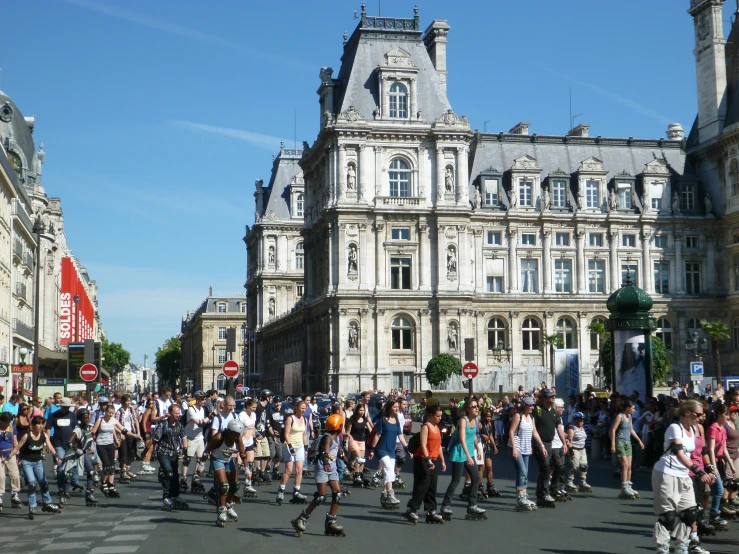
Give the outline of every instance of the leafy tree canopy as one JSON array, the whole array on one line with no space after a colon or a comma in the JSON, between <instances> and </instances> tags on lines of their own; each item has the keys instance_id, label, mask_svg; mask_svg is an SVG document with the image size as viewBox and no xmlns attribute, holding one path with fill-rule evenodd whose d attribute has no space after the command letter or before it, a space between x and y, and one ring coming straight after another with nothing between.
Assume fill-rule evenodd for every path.
<instances>
[{"instance_id":1,"label":"leafy tree canopy","mask_svg":"<svg viewBox=\"0 0 739 554\"><path fill-rule=\"evenodd\" d=\"M160 376L162 384L174 385L180 374L180 365L181 357L180 342L179 338L175 336L168 339L165 342L157 351L155 357L155 365L157 372Z\"/></svg>"},{"instance_id":2,"label":"leafy tree canopy","mask_svg":"<svg viewBox=\"0 0 739 554\"><path fill-rule=\"evenodd\" d=\"M122 371L124 367L130 363L130 352L123 348L122 343L109 342L106 337L102 339L102 354L103 358L101 366L112 374Z\"/></svg>"},{"instance_id":3,"label":"leafy tree canopy","mask_svg":"<svg viewBox=\"0 0 739 554\"><path fill-rule=\"evenodd\" d=\"M444 382L453 374L461 375L462 367L461 361L457 358L449 354L444 353L436 356L429 360L426 369L426 376L428 380L432 385L436 386Z\"/></svg>"}]
</instances>

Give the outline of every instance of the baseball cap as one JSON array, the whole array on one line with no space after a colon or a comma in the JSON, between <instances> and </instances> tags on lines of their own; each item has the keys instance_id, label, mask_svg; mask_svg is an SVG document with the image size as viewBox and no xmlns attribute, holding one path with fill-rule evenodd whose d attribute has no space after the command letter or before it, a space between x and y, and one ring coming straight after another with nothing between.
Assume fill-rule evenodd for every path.
<instances>
[{"instance_id":1,"label":"baseball cap","mask_svg":"<svg viewBox=\"0 0 739 554\"><path fill-rule=\"evenodd\" d=\"M66 397L63 397L60 404L61 407L71 407L74 405L73 404L70 398Z\"/></svg>"},{"instance_id":2,"label":"baseball cap","mask_svg":"<svg viewBox=\"0 0 739 554\"><path fill-rule=\"evenodd\" d=\"M545 398L556 397L556 393L549 389L542 389L540 392L541 396Z\"/></svg>"},{"instance_id":3,"label":"baseball cap","mask_svg":"<svg viewBox=\"0 0 739 554\"><path fill-rule=\"evenodd\" d=\"M535 402L533 398L529 396L527 396L522 398L522 403L525 405L530 406L535 405Z\"/></svg>"}]
</instances>

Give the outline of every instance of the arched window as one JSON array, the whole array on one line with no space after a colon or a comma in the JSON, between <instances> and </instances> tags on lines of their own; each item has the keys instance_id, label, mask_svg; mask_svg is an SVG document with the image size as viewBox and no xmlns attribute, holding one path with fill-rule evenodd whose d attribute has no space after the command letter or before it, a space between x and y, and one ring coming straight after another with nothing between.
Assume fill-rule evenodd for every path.
<instances>
[{"instance_id":1,"label":"arched window","mask_svg":"<svg viewBox=\"0 0 739 554\"><path fill-rule=\"evenodd\" d=\"M220 374L217 376L216 387L219 390L225 390L226 388L227 379L225 375L224 374Z\"/></svg>"},{"instance_id":2,"label":"arched window","mask_svg":"<svg viewBox=\"0 0 739 554\"><path fill-rule=\"evenodd\" d=\"M524 319L522 327L522 342L524 351L535 351L540 349L541 329L539 322L534 317L529 317Z\"/></svg>"},{"instance_id":3,"label":"arched window","mask_svg":"<svg viewBox=\"0 0 739 554\"><path fill-rule=\"evenodd\" d=\"M730 163L729 176L731 187L731 192L733 196L739 194L739 163L736 158L733 158Z\"/></svg>"},{"instance_id":4,"label":"arched window","mask_svg":"<svg viewBox=\"0 0 739 554\"><path fill-rule=\"evenodd\" d=\"M656 323L657 327L655 332L655 336L661 339L665 345L668 350L672 350L672 326L670 321L666 318L662 317L663 318L658 318Z\"/></svg>"},{"instance_id":5,"label":"arched window","mask_svg":"<svg viewBox=\"0 0 739 554\"><path fill-rule=\"evenodd\" d=\"M397 317L393 320L391 328L392 348L394 350L413 350L413 342L412 338L413 334L413 326L405 317Z\"/></svg>"},{"instance_id":6,"label":"arched window","mask_svg":"<svg viewBox=\"0 0 739 554\"><path fill-rule=\"evenodd\" d=\"M577 340L574 323L569 318L563 317L557 321L555 329L557 334L560 335L563 340L563 347L567 349L576 348L577 346Z\"/></svg>"},{"instance_id":7,"label":"arched window","mask_svg":"<svg viewBox=\"0 0 739 554\"><path fill-rule=\"evenodd\" d=\"M397 158L390 163L389 174L389 182L390 196L397 197L406 197L410 196L410 167L403 159Z\"/></svg>"},{"instance_id":8,"label":"arched window","mask_svg":"<svg viewBox=\"0 0 739 554\"><path fill-rule=\"evenodd\" d=\"M735 319L732 324L732 338L733 350L739 350L739 319Z\"/></svg>"},{"instance_id":9,"label":"arched window","mask_svg":"<svg viewBox=\"0 0 739 554\"><path fill-rule=\"evenodd\" d=\"M596 333L590 332L590 346L591 350L598 351L600 350L604 337ZM601 317L595 317L591 323L599 323L605 326L607 321Z\"/></svg>"},{"instance_id":10,"label":"arched window","mask_svg":"<svg viewBox=\"0 0 739 554\"><path fill-rule=\"evenodd\" d=\"M304 269L304 246L303 242L296 243L295 252L295 265L296 269Z\"/></svg>"},{"instance_id":11,"label":"arched window","mask_svg":"<svg viewBox=\"0 0 739 554\"><path fill-rule=\"evenodd\" d=\"M505 322L499 318L492 318L488 323L488 350L491 351L497 348L504 348L507 346Z\"/></svg>"},{"instance_id":12,"label":"arched window","mask_svg":"<svg viewBox=\"0 0 739 554\"><path fill-rule=\"evenodd\" d=\"M408 105L407 90L405 86L396 82L391 85L389 91L389 116L392 118L408 118Z\"/></svg>"},{"instance_id":13,"label":"arched window","mask_svg":"<svg viewBox=\"0 0 739 554\"><path fill-rule=\"evenodd\" d=\"M304 195L302 194L298 194L296 200L296 216L299 217L303 217L304 215Z\"/></svg>"}]
</instances>

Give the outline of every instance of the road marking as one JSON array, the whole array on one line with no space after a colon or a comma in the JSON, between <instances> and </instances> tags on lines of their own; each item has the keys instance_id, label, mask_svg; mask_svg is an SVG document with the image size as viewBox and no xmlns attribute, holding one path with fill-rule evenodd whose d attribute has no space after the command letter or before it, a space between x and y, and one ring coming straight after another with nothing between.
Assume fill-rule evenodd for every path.
<instances>
[{"instance_id":1,"label":"road marking","mask_svg":"<svg viewBox=\"0 0 739 554\"><path fill-rule=\"evenodd\" d=\"M107 538L104 542L133 541L143 541L148 540L149 534L140 534L136 535L119 535Z\"/></svg>"},{"instance_id":2,"label":"road marking","mask_svg":"<svg viewBox=\"0 0 739 554\"><path fill-rule=\"evenodd\" d=\"M50 550L81 550L85 548L89 548L92 543L90 542L84 542L74 541L76 542L64 543L58 543L50 544L43 549L41 549L45 551Z\"/></svg>"},{"instance_id":3,"label":"road marking","mask_svg":"<svg viewBox=\"0 0 739 554\"><path fill-rule=\"evenodd\" d=\"M152 530L156 528L156 525L152 524L153 525L138 524L140 525L123 525L123 524L115 527L111 532L132 531L139 531Z\"/></svg>"},{"instance_id":4,"label":"road marking","mask_svg":"<svg viewBox=\"0 0 739 554\"><path fill-rule=\"evenodd\" d=\"M90 552L90 554L119 554L132 553L138 551L139 545L135 546L106 546L93 548Z\"/></svg>"},{"instance_id":5,"label":"road marking","mask_svg":"<svg viewBox=\"0 0 739 554\"><path fill-rule=\"evenodd\" d=\"M70 532L63 534L60 538L60 540L75 538L97 537L101 537L106 536L107 532L105 531L76 531L74 532Z\"/></svg>"},{"instance_id":6,"label":"road marking","mask_svg":"<svg viewBox=\"0 0 739 554\"><path fill-rule=\"evenodd\" d=\"M76 524L74 528L85 527L99 527L114 526L118 524L118 521L84 521L84 522Z\"/></svg>"},{"instance_id":7,"label":"road marking","mask_svg":"<svg viewBox=\"0 0 739 554\"><path fill-rule=\"evenodd\" d=\"M149 515L132 516L126 517L123 521L123 523L133 522L136 521L149 521L156 518L162 516L155 514L151 514Z\"/></svg>"}]
</instances>

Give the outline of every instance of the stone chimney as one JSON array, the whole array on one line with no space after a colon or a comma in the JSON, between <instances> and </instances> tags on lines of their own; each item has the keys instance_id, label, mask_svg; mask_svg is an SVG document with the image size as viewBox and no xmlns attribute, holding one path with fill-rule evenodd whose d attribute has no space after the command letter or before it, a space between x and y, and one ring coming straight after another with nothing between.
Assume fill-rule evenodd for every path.
<instances>
[{"instance_id":1,"label":"stone chimney","mask_svg":"<svg viewBox=\"0 0 739 554\"><path fill-rule=\"evenodd\" d=\"M255 206L256 212L259 216L263 216L264 206L264 199L263 180L257 179L255 182Z\"/></svg>"},{"instance_id":2,"label":"stone chimney","mask_svg":"<svg viewBox=\"0 0 739 554\"><path fill-rule=\"evenodd\" d=\"M529 131L530 123L523 121L517 124L509 130L509 134L524 135L528 135Z\"/></svg>"},{"instance_id":3,"label":"stone chimney","mask_svg":"<svg viewBox=\"0 0 739 554\"><path fill-rule=\"evenodd\" d=\"M587 137L589 136L589 128L590 128L589 124L583 123L570 130L568 133L568 136Z\"/></svg>"},{"instance_id":4,"label":"stone chimney","mask_svg":"<svg viewBox=\"0 0 739 554\"><path fill-rule=\"evenodd\" d=\"M666 133L668 140L682 140L684 137L684 129L680 123L672 123L668 125Z\"/></svg>"},{"instance_id":5,"label":"stone chimney","mask_svg":"<svg viewBox=\"0 0 739 554\"><path fill-rule=\"evenodd\" d=\"M212 291L212 286L210 286L209 289L209 297L212 297L213 289Z\"/></svg>"},{"instance_id":6,"label":"stone chimney","mask_svg":"<svg viewBox=\"0 0 739 554\"><path fill-rule=\"evenodd\" d=\"M439 77L441 85L446 95L447 74L446 55L447 36L450 28L446 20L434 20L425 32L423 40L429 56L434 67Z\"/></svg>"}]
</instances>

